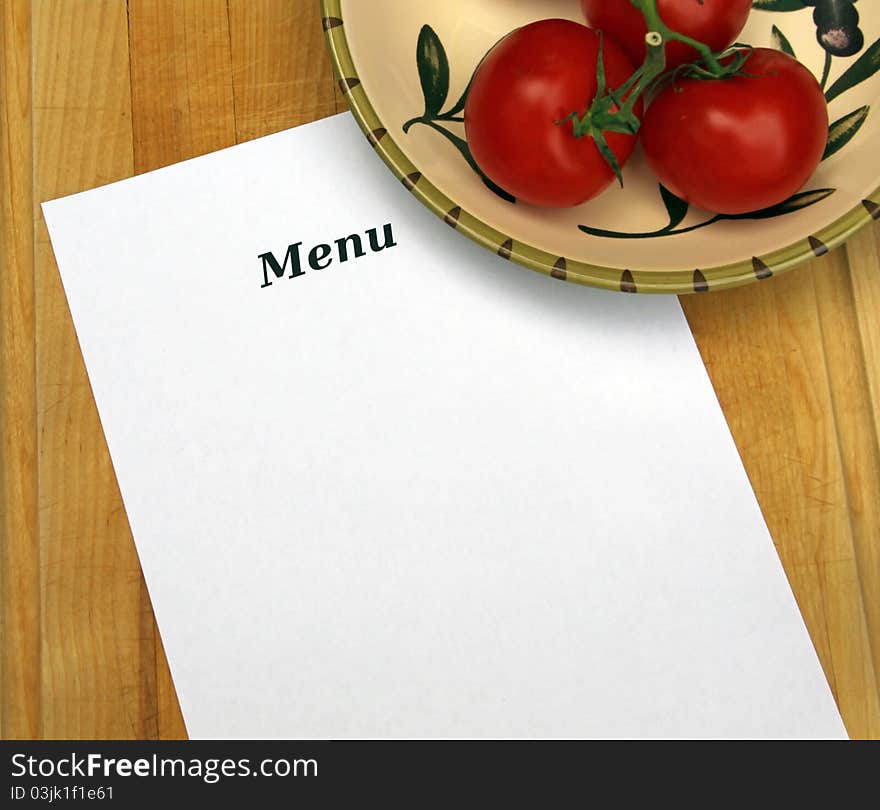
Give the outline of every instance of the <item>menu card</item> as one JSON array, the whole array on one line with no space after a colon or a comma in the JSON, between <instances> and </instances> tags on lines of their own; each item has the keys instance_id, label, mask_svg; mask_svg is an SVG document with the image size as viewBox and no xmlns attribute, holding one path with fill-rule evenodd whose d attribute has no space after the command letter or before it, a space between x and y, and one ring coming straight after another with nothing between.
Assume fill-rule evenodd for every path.
<instances>
[{"instance_id":1,"label":"menu card","mask_svg":"<svg viewBox=\"0 0 880 810\"><path fill-rule=\"evenodd\" d=\"M677 299L605 293L549 279L491 255L436 219L385 169L348 115L342 115L44 205L51 238L189 733L194 738L729 738L842 737L844 728Z\"/></svg>"}]
</instances>

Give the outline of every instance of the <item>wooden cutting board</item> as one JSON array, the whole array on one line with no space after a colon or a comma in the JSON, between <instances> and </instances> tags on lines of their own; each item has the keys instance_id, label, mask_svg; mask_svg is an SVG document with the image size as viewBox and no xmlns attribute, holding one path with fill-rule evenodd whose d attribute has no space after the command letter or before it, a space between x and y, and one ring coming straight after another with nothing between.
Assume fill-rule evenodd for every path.
<instances>
[{"instance_id":1,"label":"wooden cutting board","mask_svg":"<svg viewBox=\"0 0 880 810\"><path fill-rule=\"evenodd\" d=\"M2 630L0 645L0 736L7 738L177 738L186 734L38 202L123 178L339 112L345 108L330 70L316 0L0 0L0 555ZM851 737L880 737L880 228L862 232L843 249L790 274L734 291L689 298L682 301Z\"/></svg>"}]
</instances>

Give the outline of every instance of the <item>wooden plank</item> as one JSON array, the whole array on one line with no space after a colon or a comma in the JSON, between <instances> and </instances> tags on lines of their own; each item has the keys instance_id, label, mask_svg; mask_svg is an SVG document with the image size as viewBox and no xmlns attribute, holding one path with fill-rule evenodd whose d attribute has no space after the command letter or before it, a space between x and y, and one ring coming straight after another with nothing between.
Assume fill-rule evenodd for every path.
<instances>
[{"instance_id":1,"label":"wooden plank","mask_svg":"<svg viewBox=\"0 0 880 810\"><path fill-rule=\"evenodd\" d=\"M815 275L828 272L830 258L803 269L799 274L784 276L776 287L775 303L780 323L780 343L788 379L788 419L793 429L791 440L776 450L798 460L797 490L799 503L787 498L780 507L799 511L799 532L778 538L784 565L815 567L818 579L811 584L811 592L823 600L822 622L829 638L831 679L842 714L852 736L862 737L868 734L868 720L876 711L876 688L865 625L844 474L829 380L829 358L825 352Z\"/></svg>"},{"instance_id":2,"label":"wooden plank","mask_svg":"<svg viewBox=\"0 0 880 810\"><path fill-rule=\"evenodd\" d=\"M36 287L37 398L42 619L41 624L42 734L51 738L125 738L154 736L155 695L142 676L142 659L154 656L152 643L143 643L139 615L145 596L143 580L45 226L37 208ZM119 0L37 0L33 1L34 203L106 183L130 175L133 169L126 8Z\"/></svg>"},{"instance_id":3,"label":"wooden plank","mask_svg":"<svg viewBox=\"0 0 880 810\"><path fill-rule=\"evenodd\" d=\"M0 649L0 737L7 739L32 738L40 735L40 587L37 524L37 445L35 367L34 253L32 214L33 186L31 83L31 29L30 4L24 0L0 0L0 607L2 622Z\"/></svg>"},{"instance_id":4,"label":"wooden plank","mask_svg":"<svg viewBox=\"0 0 880 810\"><path fill-rule=\"evenodd\" d=\"M300 0L131 0L127 11L124 0L0 0L0 317L0 370L16 383L0 389L0 505L3 636L0 654L0 735L28 737L181 737L185 732L44 227L37 215L34 245L33 204L344 110L328 65L316 2ZM880 226L853 238L846 250L806 269L741 290L685 299L684 305L811 634L852 736L880 738L880 547L880 406Z\"/></svg>"},{"instance_id":5,"label":"wooden plank","mask_svg":"<svg viewBox=\"0 0 880 810\"><path fill-rule=\"evenodd\" d=\"M874 542L880 526L880 458L870 416L871 403L858 326L857 309L846 251L838 250L814 266L813 278L821 347L828 390L840 479L837 489L847 513L848 543L844 540L835 548L840 557L826 565L827 582L850 597L836 600L831 620L839 629L839 646L833 652L834 665L845 673L838 676L838 683L846 680L850 714L860 713L861 719L850 724L853 736L870 737L880 734L880 705L875 650L880 621L879 606L871 597L880 559L880 549Z\"/></svg>"},{"instance_id":6,"label":"wooden plank","mask_svg":"<svg viewBox=\"0 0 880 810\"><path fill-rule=\"evenodd\" d=\"M850 501L851 493L877 498L879 483L868 476L856 484L852 479L853 466L849 459L850 445L841 443L841 436L851 437L853 413L842 406L841 397L858 394L846 352L841 352L825 335L835 322L854 317L852 302L841 292L832 300L828 287L845 288L846 259L840 253L794 273L730 292L683 299L683 304L794 591L851 735L861 738L879 733L878 684L874 664Z\"/></svg>"},{"instance_id":7,"label":"wooden plank","mask_svg":"<svg viewBox=\"0 0 880 810\"><path fill-rule=\"evenodd\" d=\"M838 432L843 450L860 581L869 633L874 671L880 676L880 544L876 541L880 534L880 323L877 318L880 307L880 223L856 235L846 246L847 273L837 288L823 291L823 298L831 303L843 296L847 306L841 307L829 318L825 333L835 389L835 409L840 415Z\"/></svg>"},{"instance_id":8,"label":"wooden plank","mask_svg":"<svg viewBox=\"0 0 880 810\"><path fill-rule=\"evenodd\" d=\"M231 145L235 142L229 31L226 0L129 0L132 111L133 119L135 168L138 173L174 163Z\"/></svg>"},{"instance_id":9,"label":"wooden plank","mask_svg":"<svg viewBox=\"0 0 880 810\"><path fill-rule=\"evenodd\" d=\"M321 25L319 4L310 0L229 0L229 13L235 94L235 113L238 142L248 140L331 115L338 111L334 81Z\"/></svg>"}]
</instances>

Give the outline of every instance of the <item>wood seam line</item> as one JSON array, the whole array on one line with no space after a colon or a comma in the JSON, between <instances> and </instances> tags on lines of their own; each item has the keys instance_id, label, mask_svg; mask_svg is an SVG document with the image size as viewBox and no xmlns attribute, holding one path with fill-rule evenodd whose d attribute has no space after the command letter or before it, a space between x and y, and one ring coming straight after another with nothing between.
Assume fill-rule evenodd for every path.
<instances>
[{"instance_id":1,"label":"wood seam line","mask_svg":"<svg viewBox=\"0 0 880 810\"><path fill-rule=\"evenodd\" d=\"M862 332L861 323L856 306L857 297L854 283L852 266L849 260L848 250L843 250L844 254L847 258L847 286L856 311L855 325L858 336L858 359L860 367L864 373L864 390L872 411L874 404L873 398L874 394L868 374L867 358L865 353L864 336ZM876 646L880 641L880 636L875 638L874 630L880 632L880 628L873 628L866 615L867 640L873 669L875 688L880 699L880 671L878 671L877 662L880 658L880 651ZM877 431L877 421L871 417L870 422L872 452L878 469L880 469L880 436ZM865 598L863 578L859 571L858 583L863 605L865 604ZM858 548L854 548L857 571L860 565ZM859 545L855 535L853 535L854 546ZM834 400L832 395L832 405Z\"/></svg>"},{"instance_id":2,"label":"wood seam line","mask_svg":"<svg viewBox=\"0 0 880 810\"><path fill-rule=\"evenodd\" d=\"M34 476L35 500L37 508L34 524L38 578L38 622L36 630L39 636L38 653L38 672L39 680L37 724L41 738L45 738L45 719L43 709L43 637L44 607L42 593L42 573L43 560L41 539L42 535L42 515L39 507L41 494L39 469L41 444L38 419L35 415L35 451ZM36 137L36 119L34 109L36 78L36 67L34 34L35 30L35 11L33 3L29 3L29 102L31 106L30 131L31 195L32 211L38 202L34 197L37 188ZM37 291L38 255L38 227L41 212L36 216L32 215L32 284L34 299L34 373L33 380L36 414L39 414L39 392L36 336L38 323Z\"/></svg>"},{"instance_id":3,"label":"wood seam line","mask_svg":"<svg viewBox=\"0 0 880 810\"><path fill-rule=\"evenodd\" d=\"M833 636L828 619L828 609L826 595L828 589L827 568L815 561L817 579L822 579L822 585L820 592L822 615L822 622L825 634L828 641L828 664L830 668L832 681L830 685L839 711L846 730L849 736L849 730L846 726L846 721L841 710L841 701L832 640Z\"/></svg>"},{"instance_id":4,"label":"wood seam line","mask_svg":"<svg viewBox=\"0 0 880 810\"><path fill-rule=\"evenodd\" d=\"M828 369L826 348L827 343L820 299L815 283L815 269L805 268L811 275L811 285L817 307L818 323L823 355L826 362L823 362L823 374L827 388L832 410L837 462L841 471L847 524L849 528L849 534L858 587L859 607L862 621L868 637L869 647L866 662L869 666L875 691L877 690L877 676L873 659L873 649L870 645L870 622L865 606L865 597L862 578L859 574L859 558L852 519L850 491L844 473L845 467L841 449L841 439L838 421L838 411L834 389ZM834 671L834 653L831 647L831 664ZM847 261L847 270L851 272Z\"/></svg>"},{"instance_id":5,"label":"wood seam line","mask_svg":"<svg viewBox=\"0 0 880 810\"><path fill-rule=\"evenodd\" d=\"M0 340L0 449L12 433L11 425L24 416L25 426L15 432L26 435L23 454L33 465L33 479L18 503L30 529L30 549L26 550L29 570L21 578L33 579L35 600L28 599L38 631L41 623L39 575L40 567L38 522L37 455L38 431L36 421L35 272L36 239L34 211L33 79L32 10L29 5L19 21L27 20L26 60L16 48L6 48L7 41L13 39L17 29L13 4L0 0L0 157L10 174L0 191L0 216L7 210L9 219L0 223L0 235L9 232L9 240L0 240L0 323L16 322L15 317L6 317L6 311L20 304L13 289L25 275L17 259L29 259L32 265L25 295L30 299L29 325L31 334L27 343L19 341L29 356L32 372L23 379L15 379L12 370L6 368L12 343L7 333ZM11 578L7 572L13 568L20 573L24 561L18 559L12 564L12 538L5 536L14 508L7 500L11 490L10 476L18 476L19 487L28 485L6 458L0 457L0 528L4 535L0 540L0 601L4 631L0 636L0 736L5 738L39 735L43 725L40 699L41 641L39 632L33 633L33 649L16 650L22 671L14 686L27 692L17 697L23 705L10 718L8 694L11 687L8 663L11 657L10 634L5 629L15 614L7 609ZM29 393L23 397L28 413L10 413L8 409L14 389L26 390L29 385ZM12 166L22 158L12 144L22 141L25 162L24 187L19 189ZM18 87L24 78L27 109L23 115L13 124L13 101L19 98ZM20 217L16 204L16 194L25 197L20 207L27 213ZM31 242L19 244L16 237L21 230ZM26 257L21 255L21 247L30 248ZM12 636L18 641L20 633L13 631ZM26 224L30 227L16 227L17 223Z\"/></svg>"},{"instance_id":6,"label":"wood seam line","mask_svg":"<svg viewBox=\"0 0 880 810\"><path fill-rule=\"evenodd\" d=\"M131 21L130 4L131 0L125 0L126 12L126 41L128 53L127 61L128 65L129 98L132 99L134 88L131 53ZM132 174L136 174L136 148L133 136L132 138L131 151L131 160ZM130 125L134 126L133 116ZM133 113L133 102L131 105Z\"/></svg>"},{"instance_id":7,"label":"wood seam line","mask_svg":"<svg viewBox=\"0 0 880 810\"><path fill-rule=\"evenodd\" d=\"M840 704L837 669L835 663L832 640L834 636L829 626L828 615L829 611L826 598L827 584L824 568L814 558L810 564L816 567L816 579L821 579L823 584L816 595L820 601L822 626L827 644L827 661L822 660L822 666L839 709ZM777 296L785 294L772 287L772 301L771 310L772 324L777 334L785 332L780 317L780 306ZM794 585L783 555L777 546L776 551L785 574L786 579L798 604L798 610L803 614ZM793 390L792 375L787 364L784 364L784 378L786 391ZM819 657L819 648L813 640L812 626L806 625L815 654ZM813 273L809 265L800 266L800 272ZM811 286L816 290L811 276ZM777 541L772 537L775 547ZM763 515L763 504L761 510Z\"/></svg>"},{"instance_id":8,"label":"wood seam line","mask_svg":"<svg viewBox=\"0 0 880 810\"><path fill-rule=\"evenodd\" d=\"M5 686L6 682L5 661L5 644L8 634L5 629L6 616L5 605L6 588L4 578L6 567L4 549L8 548L5 535L8 507L5 503L7 466L0 450L0 609L2 613L0 617L0 738L9 738L5 725ZM6 344L0 331L0 443L7 434L4 382L8 377L5 368L5 354L2 347ZM7 278L5 257L2 240L0 242L0 330L5 319L5 296L2 279ZM0 95L0 160L6 160L6 156L2 149L2 144L6 142L5 107ZM0 172L0 237L4 233L3 214L3 176ZM5 31L3 0L0 0L0 49L4 43ZM0 51L0 93L5 95L6 87L5 68Z\"/></svg>"},{"instance_id":9,"label":"wood seam line","mask_svg":"<svg viewBox=\"0 0 880 810\"><path fill-rule=\"evenodd\" d=\"M8 465L0 449L0 608L3 612L0 618L0 680L0 738L8 738L5 702L7 675L5 666L8 635L5 628L7 619L5 573L7 569L6 554L9 539L5 536L9 507L5 502L7 487ZM2 145L9 141L6 129L7 112L3 99L7 94L7 84L5 62L0 51L0 114L0 161L11 164L11 157L7 155ZM9 434L7 426L5 381L9 379L5 364L5 351L6 339L0 332L0 442ZM4 321L6 304L3 278L8 278L7 263L2 241L0 241L0 330ZM3 175L0 170L0 237L5 233L3 219L5 188L8 184L2 183ZM0 0L0 49L5 44L5 11L3 0Z\"/></svg>"},{"instance_id":10,"label":"wood seam line","mask_svg":"<svg viewBox=\"0 0 880 810\"><path fill-rule=\"evenodd\" d=\"M124 703L127 720L133 737L138 737L137 727L140 721L142 731L147 732L146 718L155 717L156 729L159 727L160 700L158 687L159 671L159 657L157 651L157 629L152 604L149 598L139 557L136 550L136 554L141 582L140 589L141 593L137 610L138 628L142 629L145 609L149 609L152 618L150 630L152 640L148 659L143 657L143 644L139 644L138 653L141 658L141 667L150 667L149 677L155 687L151 690L144 688L144 674L139 672L138 683L138 706L145 712L143 717L130 717L128 703ZM131 139L131 167L133 176L138 174L138 144L134 133L135 119L135 82L133 66L132 33L130 0L126 0L126 38L129 79L129 87ZM230 82L232 82L231 41L230 42ZM152 707L145 701L148 696L154 698ZM114 480L118 488L118 480L114 469ZM226 1L227 18L229 11L229 0ZM131 533L130 521L128 526Z\"/></svg>"},{"instance_id":11,"label":"wood seam line","mask_svg":"<svg viewBox=\"0 0 880 810\"><path fill-rule=\"evenodd\" d=\"M234 144L240 143L237 113L237 92L234 67L232 29L231 0L226 0L226 9L227 27L229 83L230 83L232 104L233 134Z\"/></svg>"}]
</instances>

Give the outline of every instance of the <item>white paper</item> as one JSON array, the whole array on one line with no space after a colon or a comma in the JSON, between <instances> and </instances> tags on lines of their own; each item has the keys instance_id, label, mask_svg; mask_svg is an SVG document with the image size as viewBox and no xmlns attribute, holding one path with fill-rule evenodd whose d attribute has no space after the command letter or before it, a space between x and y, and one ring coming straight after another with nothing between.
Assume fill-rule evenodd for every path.
<instances>
[{"instance_id":1,"label":"white paper","mask_svg":"<svg viewBox=\"0 0 880 810\"><path fill-rule=\"evenodd\" d=\"M603 293L548 279L498 259L433 218L383 167L349 117L339 116L43 206L45 215L189 732L194 738L841 737L841 721L677 300ZM391 223L396 246L318 271L307 266L310 247ZM264 282L260 255L271 250L280 261L295 242L302 242L304 275Z\"/></svg>"}]
</instances>

